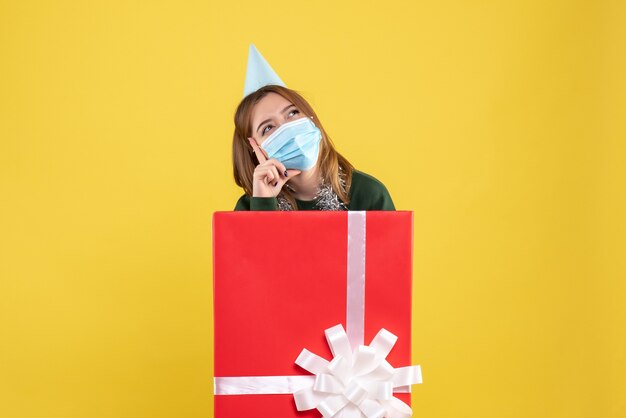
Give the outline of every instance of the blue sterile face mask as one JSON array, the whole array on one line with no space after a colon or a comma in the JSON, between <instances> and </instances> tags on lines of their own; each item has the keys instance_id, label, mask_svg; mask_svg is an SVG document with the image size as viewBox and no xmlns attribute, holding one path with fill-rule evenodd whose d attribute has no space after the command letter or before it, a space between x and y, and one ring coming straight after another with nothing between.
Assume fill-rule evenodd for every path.
<instances>
[{"instance_id":1,"label":"blue sterile face mask","mask_svg":"<svg viewBox=\"0 0 626 418\"><path fill-rule=\"evenodd\" d=\"M275 158L285 165L287 169L308 170L314 166L318 158L321 139L321 131L315 125L309 117L306 117L285 123L280 126L261 144L261 148L266 152L269 158Z\"/></svg>"}]
</instances>

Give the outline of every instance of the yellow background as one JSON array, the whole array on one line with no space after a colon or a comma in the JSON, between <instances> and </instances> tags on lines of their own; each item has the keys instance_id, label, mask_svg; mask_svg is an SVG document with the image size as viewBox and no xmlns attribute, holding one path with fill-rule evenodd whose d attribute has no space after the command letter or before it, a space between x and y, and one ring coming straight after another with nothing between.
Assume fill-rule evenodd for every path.
<instances>
[{"instance_id":1,"label":"yellow background","mask_svg":"<svg viewBox=\"0 0 626 418\"><path fill-rule=\"evenodd\" d=\"M414 388L413 403L417 417L626 417L626 172L626 4L622 1L323 1L319 2L111 1L1 1L0 5L0 418L207 417L212 415L211 213L232 209L241 192L232 181L230 154L234 109L241 98L249 43L253 41L287 84L308 97L337 146L357 167L385 182L398 208L415 211L413 362L422 364L425 383ZM276 257L284 244L270 233Z\"/></svg>"}]
</instances>

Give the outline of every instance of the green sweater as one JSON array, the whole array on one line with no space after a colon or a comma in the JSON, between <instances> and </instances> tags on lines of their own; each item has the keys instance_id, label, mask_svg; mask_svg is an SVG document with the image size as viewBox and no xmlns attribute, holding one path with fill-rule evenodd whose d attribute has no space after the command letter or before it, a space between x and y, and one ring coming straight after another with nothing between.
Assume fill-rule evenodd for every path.
<instances>
[{"instance_id":1,"label":"green sweater","mask_svg":"<svg viewBox=\"0 0 626 418\"><path fill-rule=\"evenodd\" d=\"M389 193L384 185L378 180L372 176L357 170L353 170L351 187L349 191L350 201L348 205L348 210L354 211L361 210L395 210L393 202ZM277 210L277 199L274 197L251 197L245 194L237 201L234 211L245 210L262 211ZM316 200L304 201L296 199L298 210L315 210Z\"/></svg>"}]
</instances>

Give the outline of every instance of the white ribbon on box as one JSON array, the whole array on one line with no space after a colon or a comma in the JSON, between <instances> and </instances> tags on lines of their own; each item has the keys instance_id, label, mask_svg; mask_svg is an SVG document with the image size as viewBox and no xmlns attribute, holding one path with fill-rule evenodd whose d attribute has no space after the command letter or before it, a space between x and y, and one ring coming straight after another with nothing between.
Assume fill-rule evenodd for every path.
<instances>
[{"instance_id":1,"label":"white ribbon on box","mask_svg":"<svg viewBox=\"0 0 626 418\"><path fill-rule=\"evenodd\" d=\"M410 385L422 383L421 369L419 365L397 368L392 367L385 359L395 344L397 337L385 329L381 329L368 346L363 345L364 340L366 216L365 211L348 211L347 298L346 332L340 324L326 330L325 335L334 357L331 362L304 349L294 362L314 375L218 377L214 377L214 395L276 394L293 394L298 411L318 409L325 418L403 418L412 416L412 410L408 405L393 396L393 392L410 392Z\"/></svg>"}]
</instances>

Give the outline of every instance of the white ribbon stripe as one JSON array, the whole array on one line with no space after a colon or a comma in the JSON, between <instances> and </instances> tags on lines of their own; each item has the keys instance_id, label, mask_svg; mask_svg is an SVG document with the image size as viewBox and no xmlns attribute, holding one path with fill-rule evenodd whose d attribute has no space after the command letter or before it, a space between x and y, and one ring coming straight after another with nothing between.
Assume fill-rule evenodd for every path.
<instances>
[{"instance_id":1,"label":"white ribbon stripe","mask_svg":"<svg viewBox=\"0 0 626 418\"><path fill-rule=\"evenodd\" d=\"M348 238L347 261L347 290L346 313L346 325L347 333L351 346L354 347L364 344L365 294L366 279L365 275L366 259L366 217L365 212L348 212Z\"/></svg>"},{"instance_id":2,"label":"white ribbon stripe","mask_svg":"<svg viewBox=\"0 0 626 418\"><path fill-rule=\"evenodd\" d=\"M314 383L315 377L311 376L294 375L292 376L248 376L226 377L215 377L215 395L241 395L264 394L290 394L309 387Z\"/></svg>"}]
</instances>

